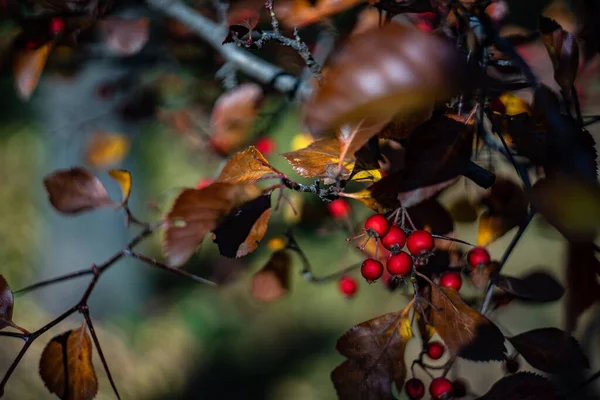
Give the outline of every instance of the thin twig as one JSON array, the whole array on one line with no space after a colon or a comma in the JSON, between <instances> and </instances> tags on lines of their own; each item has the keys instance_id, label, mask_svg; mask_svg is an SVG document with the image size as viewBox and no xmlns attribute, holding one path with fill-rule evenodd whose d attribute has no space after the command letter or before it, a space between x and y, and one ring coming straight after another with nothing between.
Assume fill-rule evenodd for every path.
<instances>
[{"instance_id":1,"label":"thin twig","mask_svg":"<svg viewBox=\"0 0 600 400\"><path fill-rule=\"evenodd\" d=\"M212 286L216 286L217 284L205 278L200 277L184 270L172 267L159 261L144 255L131 251L127 252L128 257L129 256L144 262L149 265L168 271L172 273L186 277L200 283L207 284Z\"/></svg>"}]
</instances>

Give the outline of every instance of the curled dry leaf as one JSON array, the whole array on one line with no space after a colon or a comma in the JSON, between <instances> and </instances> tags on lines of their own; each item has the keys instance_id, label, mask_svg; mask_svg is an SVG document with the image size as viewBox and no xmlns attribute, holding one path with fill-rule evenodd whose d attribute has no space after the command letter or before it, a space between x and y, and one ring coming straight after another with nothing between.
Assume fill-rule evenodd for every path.
<instances>
[{"instance_id":1,"label":"curled dry leaf","mask_svg":"<svg viewBox=\"0 0 600 400\"><path fill-rule=\"evenodd\" d=\"M390 23L379 29L373 29L350 39L333 61L327 74L327 80L307 103L305 122L312 133L320 133L347 123L355 123L372 118L379 121L389 120L395 116L418 112L431 107L432 102L444 99L452 95L464 72L461 67L460 58L450 44L432 35L395 23Z\"/></svg>"},{"instance_id":2,"label":"curled dry leaf","mask_svg":"<svg viewBox=\"0 0 600 400\"><path fill-rule=\"evenodd\" d=\"M76 167L66 170L58 170L49 175L44 178L44 183L51 205L58 211L65 214L74 214L107 206L113 204L104 186L98 178L82 167Z\"/></svg>"},{"instance_id":3,"label":"curled dry leaf","mask_svg":"<svg viewBox=\"0 0 600 400\"><path fill-rule=\"evenodd\" d=\"M252 83L245 83L238 86L234 89L223 94L218 98L212 111L210 124L211 128L211 136L210 141L213 148L221 154L228 154L240 150L247 142L258 111L258 107L263 95L263 91L259 85Z\"/></svg>"},{"instance_id":4,"label":"curled dry leaf","mask_svg":"<svg viewBox=\"0 0 600 400\"><path fill-rule=\"evenodd\" d=\"M557 229L566 237L573 240L583 240L594 237L600 229L600 186L595 182L587 182L575 177L563 176L543 178L534 185L532 202L535 208Z\"/></svg>"},{"instance_id":5,"label":"curled dry leaf","mask_svg":"<svg viewBox=\"0 0 600 400\"><path fill-rule=\"evenodd\" d=\"M213 183L201 189L186 189L178 196L166 217L163 250L171 265L180 266L185 263L203 241L206 234L216 229L219 224L231 211L256 198L262 194L262 190L253 185L222 183Z\"/></svg>"},{"instance_id":6,"label":"curled dry leaf","mask_svg":"<svg viewBox=\"0 0 600 400\"><path fill-rule=\"evenodd\" d=\"M13 309L14 303L14 299L13 294L9 287L7 282L4 277L0 274L0 330L6 327L15 325L12 322Z\"/></svg>"},{"instance_id":7,"label":"curled dry leaf","mask_svg":"<svg viewBox=\"0 0 600 400\"><path fill-rule=\"evenodd\" d=\"M221 255L231 258L237 258L242 257L252 252L256 249L266 233L269 219L271 212L271 194L266 194L246 203L240 207L230 212L213 232L214 234L213 242L217 243Z\"/></svg>"},{"instance_id":8,"label":"curled dry leaf","mask_svg":"<svg viewBox=\"0 0 600 400\"><path fill-rule=\"evenodd\" d=\"M468 360L481 361L504 360L506 356L506 349L504 345L504 337L501 332L493 323L463 302L457 291L452 288L442 287L433 287L432 291L431 302L433 306L431 310L431 321L436 331L441 337L446 345L453 354Z\"/></svg>"},{"instance_id":9,"label":"curled dry leaf","mask_svg":"<svg viewBox=\"0 0 600 400\"><path fill-rule=\"evenodd\" d=\"M290 28L297 27L299 28L305 26L318 22L327 17L334 15L351 8L365 1L363 0L319 0L315 1L303 0L286 0L288 1L275 2L275 11L277 16L284 25Z\"/></svg>"},{"instance_id":10,"label":"curled dry leaf","mask_svg":"<svg viewBox=\"0 0 600 400\"><path fill-rule=\"evenodd\" d=\"M382 180L358 192L351 193L345 192L340 192L339 195L343 197L351 198L359 201L369 208L378 213L383 214L399 208L401 204L395 194L386 189L386 186L379 184L384 181Z\"/></svg>"},{"instance_id":11,"label":"curled dry leaf","mask_svg":"<svg viewBox=\"0 0 600 400\"><path fill-rule=\"evenodd\" d=\"M508 375L499 380L491 387L489 391L477 399L479 400L504 400L508 399L515 400L556 400L558 397L554 385L546 378L537 374L529 372L520 372Z\"/></svg>"},{"instance_id":12,"label":"curled dry leaf","mask_svg":"<svg viewBox=\"0 0 600 400\"><path fill-rule=\"evenodd\" d=\"M13 70L17 94L24 101L28 101L38 84L50 53L54 46L54 42L49 42L36 49L21 49L16 55L14 59Z\"/></svg>"},{"instance_id":13,"label":"curled dry leaf","mask_svg":"<svg viewBox=\"0 0 600 400\"><path fill-rule=\"evenodd\" d=\"M290 271L291 259L288 253L284 250L280 250L273 253L266 265L259 271L253 275L251 283L251 293L254 298L263 302L272 302L286 295L289 289Z\"/></svg>"},{"instance_id":14,"label":"curled dry leaf","mask_svg":"<svg viewBox=\"0 0 600 400\"><path fill-rule=\"evenodd\" d=\"M559 25L558 28L550 32L543 35L544 42L552 60L554 68L554 78L564 92L569 93L575 81L577 75L579 64L579 46L575 35L562 29Z\"/></svg>"},{"instance_id":15,"label":"curled dry leaf","mask_svg":"<svg viewBox=\"0 0 600 400\"><path fill-rule=\"evenodd\" d=\"M108 171L109 176L115 180L119 185L121 189L123 196L122 204L127 204L129 198L131 193L132 182L132 178L131 174L128 170L120 169L114 169Z\"/></svg>"},{"instance_id":16,"label":"curled dry leaf","mask_svg":"<svg viewBox=\"0 0 600 400\"><path fill-rule=\"evenodd\" d=\"M576 339L567 333L557 328L541 328L522 333L508 339L518 352L535 368L547 373L565 373L579 370L590 367L589 362Z\"/></svg>"},{"instance_id":17,"label":"curled dry leaf","mask_svg":"<svg viewBox=\"0 0 600 400\"><path fill-rule=\"evenodd\" d=\"M338 340L336 348L344 356L348 358L333 371L331 375L338 396L343 399L366 399L391 400L395 398L392 391L393 384L398 391L402 390L406 374L406 366L404 360L404 356L406 344L413 336L409 314L412 302L400 312L389 313L359 324L348 331Z\"/></svg>"},{"instance_id":18,"label":"curled dry leaf","mask_svg":"<svg viewBox=\"0 0 600 400\"><path fill-rule=\"evenodd\" d=\"M101 132L96 132L91 136L87 145L85 157L86 163L94 168L109 168L120 164L130 151L130 143L127 136L119 133Z\"/></svg>"},{"instance_id":19,"label":"curled dry leaf","mask_svg":"<svg viewBox=\"0 0 600 400\"><path fill-rule=\"evenodd\" d=\"M492 280L496 286L513 295L522 299L540 302L550 302L559 300L564 295L564 289L556 279L547 273L543 272L534 272L522 278L518 278L501 275L496 275L492 276Z\"/></svg>"},{"instance_id":20,"label":"curled dry leaf","mask_svg":"<svg viewBox=\"0 0 600 400\"><path fill-rule=\"evenodd\" d=\"M122 56L129 56L139 53L149 40L150 22L150 18L145 17L137 19L124 19L112 17L100 21L99 24L104 33L108 47L115 52Z\"/></svg>"},{"instance_id":21,"label":"curled dry leaf","mask_svg":"<svg viewBox=\"0 0 600 400\"><path fill-rule=\"evenodd\" d=\"M52 339L45 348L40 359L39 372L41 377L49 391L63 400L92 400L98 392L98 383L92 361L92 342L84 326L80 328L74 331L68 331Z\"/></svg>"},{"instance_id":22,"label":"curled dry leaf","mask_svg":"<svg viewBox=\"0 0 600 400\"><path fill-rule=\"evenodd\" d=\"M258 149L253 146L251 146L246 149L237 153L227 161L219 176L215 181L217 182L238 183L255 183L267 176L272 175L277 175L277 173L270 165L268 161Z\"/></svg>"}]
</instances>

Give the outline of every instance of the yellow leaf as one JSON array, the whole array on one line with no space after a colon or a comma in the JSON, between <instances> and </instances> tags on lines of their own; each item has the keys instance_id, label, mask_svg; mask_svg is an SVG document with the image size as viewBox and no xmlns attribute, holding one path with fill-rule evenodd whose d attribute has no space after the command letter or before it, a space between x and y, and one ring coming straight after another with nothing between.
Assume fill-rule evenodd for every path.
<instances>
[{"instance_id":1,"label":"yellow leaf","mask_svg":"<svg viewBox=\"0 0 600 400\"><path fill-rule=\"evenodd\" d=\"M92 135L92 137L87 146L86 153L86 160L89 165L95 168L107 168L112 167L121 163L128 153L130 149L130 144L127 136L119 133L97 132Z\"/></svg>"},{"instance_id":2,"label":"yellow leaf","mask_svg":"<svg viewBox=\"0 0 600 400\"><path fill-rule=\"evenodd\" d=\"M275 252L276 251L284 249L286 246L286 241L282 238L280 237L276 237L268 241L267 246L270 250Z\"/></svg>"},{"instance_id":3,"label":"yellow leaf","mask_svg":"<svg viewBox=\"0 0 600 400\"><path fill-rule=\"evenodd\" d=\"M13 69L17 93L22 100L28 101L38 84L50 53L54 46L54 42L49 42L36 49L23 49L19 51L14 60Z\"/></svg>"},{"instance_id":4,"label":"yellow leaf","mask_svg":"<svg viewBox=\"0 0 600 400\"><path fill-rule=\"evenodd\" d=\"M132 179L131 174L129 171L122 169L118 170L114 169L107 172L120 186L122 191L123 197L122 204L126 204L130 196L132 183Z\"/></svg>"},{"instance_id":5,"label":"yellow leaf","mask_svg":"<svg viewBox=\"0 0 600 400\"><path fill-rule=\"evenodd\" d=\"M277 174L262 153L253 146L250 146L246 149L237 153L227 162L216 181L216 182L239 183L256 183L262 178L268 175L273 175Z\"/></svg>"},{"instance_id":6,"label":"yellow leaf","mask_svg":"<svg viewBox=\"0 0 600 400\"><path fill-rule=\"evenodd\" d=\"M298 134L293 137L291 142L290 149L292 151L296 151L301 149L307 147L314 142L314 138L308 133L300 133L302 134Z\"/></svg>"},{"instance_id":7,"label":"yellow leaf","mask_svg":"<svg viewBox=\"0 0 600 400\"><path fill-rule=\"evenodd\" d=\"M511 93L508 92L503 94L498 98L505 108L505 115L512 116L524 113L531 115L531 108L529 104L525 101L519 97Z\"/></svg>"},{"instance_id":8,"label":"yellow leaf","mask_svg":"<svg viewBox=\"0 0 600 400\"><path fill-rule=\"evenodd\" d=\"M382 197L377 195L378 192L374 192L374 186L370 186L358 192L350 193L343 192L338 195L359 201L369 208L378 213L382 214L397 209L400 205L400 204L396 197L388 198L383 196L387 193L382 193Z\"/></svg>"}]
</instances>

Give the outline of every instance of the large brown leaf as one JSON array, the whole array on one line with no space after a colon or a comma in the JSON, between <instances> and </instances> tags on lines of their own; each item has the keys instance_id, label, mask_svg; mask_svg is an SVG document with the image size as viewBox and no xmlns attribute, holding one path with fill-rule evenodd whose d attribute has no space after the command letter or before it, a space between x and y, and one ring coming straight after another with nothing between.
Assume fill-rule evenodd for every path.
<instances>
[{"instance_id":1,"label":"large brown leaf","mask_svg":"<svg viewBox=\"0 0 600 400\"><path fill-rule=\"evenodd\" d=\"M313 97L307 102L305 122L312 133L320 133L347 123L357 123L370 118L380 121L389 120L400 113L414 113L430 107L433 101L445 99L454 93L455 87L460 82L463 71L460 60L452 45L435 36L395 23L390 23L379 29L373 29L352 38L341 50L333 61L327 73L325 83L317 89Z\"/></svg>"},{"instance_id":2,"label":"large brown leaf","mask_svg":"<svg viewBox=\"0 0 600 400\"><path fill-rule=\"evenodd\" d=\"M391 400L395 398L392 392L392 384L401 391L406 375L406 367L404 361L404 355L406 344L413 336L409 315L411 304L399 312L389 313L357 325L346 333L338 340L336 348L343 355L348 358L332 372L332 379L339 397L345 400L350 399L371 400Z\"/></svg>"},{"instance_id":3,"label":"large brown leaf","mask_svg":"<svg viewBox=\"0 0 600 400\"><path fill-rule=\"evenodd\" d=\"M65 214L74 214L106 206L113 204L105 188L99 179L83 167L76 167L66 170L58 170L49 175L44 178L44 185L49 196L49 200L53 207L58 211Z\"/></svg>"},{"instance_id":4,"label":"large brown leaf","mask_svg":"<svg viewBox=\"0 0 600 400\"><path fill-rule=\"evenodd\" d=\"M277 175L277 173L270 165L268 161L259 150L257 150L253 145L238 153L230 158L222 170L219 176L215 181L217 182L240 183L255 183L267 176L272 175Z\"/></svg>"},{"instance_id":5,"label":"large brown leaf","mask_svg":"<svg viewBox=\"0 0 600 400\"><path fill-rule=\"evenodd\" d=\"M263 91L259 85L252 83L245 83L238 86L234 89L223 94L218 98L212 111L210 124L211 136L210 141L213 148L221 154L228 154L242 149L250 138L251 130L253 124L256 118L259 104L263 96Z\"/></svg>"},{"instance_id":6,"label":"large brown leaf","mask_svg":"<svg viewBox=\"0 0 600 400\"><path fill-rule=\"evenodd\" d=\"M476 361L505 360L506 352L503 334L493 323L463 302L457 291L452 288L444 287L434 287L432 291L431 301L433 306L431 310L431 320L432 324L446 345L453 354L466 359Z\"/></svg>"},{"instance_id":7,"label":"large brown leaf","mask_svg":"<svg viewBox=\"0 0 600 400\"><path fill-rule=\"evenodd\" d=\"M272 302L284 296L288 293L289 287L291 259L288 253L284 250L280 250L273 253L266 265L259 271L253 275L251 283L251 293L254 298L263 302L268 303Z\"/></svg>"},{"instance_id":8,"label":"large brown leaf","mask_svg":"<svg viewBox=\"0 0 600 400\"><path fill-rule=\"evenodd\" d=\"M213 183L201 189L186 189L176 199L166 218L165 227L165 237L163 245L163 250L171 265L180 266L185 263L204 239L207 234L217 228L222 219L235 209L256 198L262 193L261 189L253 185L222 183Z\"/></svg>"},{"instance_id":9,"label":"large brown leaf","mask_svg":"<svg viewBox=\"0 0 600 400\"><path fill-rule=\"evenodd\" d=\"M38 84L46 63L51 51L54 46L54 42L49 42L36 49L21 49L14 59L13 70L17 92L20 98L25 101L29 100Z\"/></svg>"},{"instance_id":10,"label":"large brown leaf","mask_svg":"<svg viewBox=\"0 0 600 400\"><path fill-rule=\"evenodd\" d=\"M284 25L290 28L297 27L301 27L315 23L329 16L342 12L365 1L363 0L319 0L315 1L303 0L285 0L287 1L275 2L275 10L278 17Z\"/></svg>"},{"instance_id":11,"label":"large brown leaf","mask_svg":"<svg viewBox=\"0 0 600 400\"><path fill-rule=\"evenodd\" d=\"M74 331L68 331L52 339L45 348L40 359L39 372L41 377L49 391L63 400L92 400L98 392L98 383L92 361L92 342L84 326L83 327Z\"/></svg>"},{"instance_id":12,"label":"large brown leaf","mask_svg":"<svg viewBox=\"0 0 600 400\"><path fill-rule=\"evenodd\" d=\"M525 332L509 338L508 339L518 352L535 368L548 373L567 373L590 367L589 362L576 339L567 333L557 328L542 328Z\"/></svg>"},{"instance_id":13,"label":"large brown leaf","mask_svg":"<svg viewBox=\"0 0 600 400\"><path fill-rule=\"evenodd\" d=\"M537 374L529 372L519 372L504 377L498 381L491 387L489 391L482 396L477 399L479 400L554 400L558 398L554 385L546 378Z\"/></svg>"}]
</instances>

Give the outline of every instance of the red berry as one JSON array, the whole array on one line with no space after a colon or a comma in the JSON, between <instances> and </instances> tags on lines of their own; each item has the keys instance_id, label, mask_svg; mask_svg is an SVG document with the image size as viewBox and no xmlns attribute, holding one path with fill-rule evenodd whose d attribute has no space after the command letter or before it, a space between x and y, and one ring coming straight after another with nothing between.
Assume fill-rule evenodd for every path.
<instances>
[{"instance_id":1,"label":"red berry","mask_svg":"<svg viewBox=\"0 0 600 400\"><path fill-rule=\"evenodd\" d=\"M445 347L444 346L441 342L437 341L432 341L434 342L429 342L427 345L426 352L429 358L436 360L440 359L443 355L445 351Z\"/></svg>"},{"instance_id":2,"label":"red berry","mask_svg":"<svg viewBox=\"0 0 600 400\"><path fill-rule=\"evenodd\" d=\"M388 259L386 264L388 272L392 275L404 276L410 273L412 269L413 263L413 258L407 253L402 251L396 255L392 254Z\"/></svg>"},{"instance_id":3,"label":"red berry","mask_svg":"<svg viewBox=\"0 0 600 400\"><path fill-rule=\"evenodd\" d=\"M354 278L347 276L342 276L338 282L339 288L342 294L349 298L354 296L356 293L358 289L358 283Z\"/></svg>"},{"instance_id":4,"label":"red berry","mask_svg":"<svg viewBox=\"0 0 600 400\"><path fill-rule=\"evenodd\" d=\"M195 188L197 189L201 189L206 187L212 183L212 180L209 178L203 178L197 183Z\"/></svg>"},{"instance_id":5,"label":"red berry","mask_svg":"<svg viewBox=\"0 0 600 400\"><path fill-rule=\"evenodd\" d=\"M367 219L364 226L369 235L375 237L384 237L388 233L389 229L389 225L388 221L384 216L379 214L375 214Z\"/></svg>"},{"instance_id":6,"label":"red berry","mask_svg":"<svg viewBox=\"0 0 600 400\"><path fill-rule=\"evenodd\" d=\"M452 395L453 391L453 386L451 382L447 379L443 377L440 377L433 379L430 385L429 390L431 395L434 400L443 400L450 399Z\"/></svg>"},{"instance_id":7,"label":"red berry","mask_svg":"<svg viewBox=\"0 0 600 400\"><path fill-rule=\"evenodd\" d=\"M395 247L399 249L405 246L406 240L406 235L404 231L399 227L394 225L390 227L388 232L381 240L382 244L386 249L391 250Z\"/></svg>"},{"instance_id":8,"label":"red berry","mask_svg":"<svg viewBox=\"0 0 600 400\"><path fill-rule=\"evenodd\" d=\"M406 393L410 400L419 400L423 398L425 393L425 388L423 383L420 379L414 378L410 378L412 379L407 380L405 384L405 389Z\"/></svg>"},{"instance_id":9,"label":"red berry","mask_svg":"<svg viewBox=\"0 0 600 400\"><path fill-rule=\"evenodd\" d=\"M51 34L56 35L63 33L65 31L66 27L65 21L61 18L57 17L55 17L50 20L50 25L49 29Z\"/></svg>"},{"instance_id":10,"label":"red berry","mask_svg":"<svg viewBox=\"0 0 600 400\"><path fill-rule=\"evenodd\" d=\"M445 287L451 287L455 289L456 291L460 290L460 289L462 285L462 279L459 273L455 272L448 272L444 274L443 274L440 279L440 286Z\"/></svg>"},{"instance_id":11,"label":"red berry","mask_svg":"<svg viewBox=\"0 0 600 400\"><path fill-rule=\"evenodd\" d=\"M346 200L342 199L336 199L329 203L328 206L329 213L335 218L345 218L349 213L351 209L350 204Z\"/></svg>"},{"instance_id":12,"label":"red berry","mask_svg":"<svg viewBox=\"0 0 600 400\"><path fill-rule=\"evenodd\" d=\"M254 145L256 149L260 151L263 155L268 156L273 153L276 149L276 144L274 140L270 137L262 137L258 139Z\"/></svg>"},{"instance_id":13,"label":"red berry","mask_svg":"<svg viewBox=\"0 0 600 400\"><path fill-rule=\"evenodd\" d=\"M467 259L468 265L472 268L476 268L481 265L485 265L489 264L491 259L489 252L485 248L481 247L475 247L468 252Z\"/></svg>"},{"instance_id":14,"label":"red berry","mask_svg":"<svg viewBox=\"0 0 600 400\"><path fill-rule=\"evenodd\" d=\"M367 281L371 282L375 281L381 277L383 273L383 267L382 263L374 259L369 258L364 261L361 266L361 274Z\"/></svg>"},{"instance_id":15,"label":"red berry","mask_svg":"<svg viewBox=\"0 0 600 400\"><path fill-rule=\"evenodd\" d=\"M408 249L413 256L418 256L431 251L434 245L434 241L432 236L429 232L422 230L411 232L407 240L407 245Z\"/></svg>"}]
</instances>

